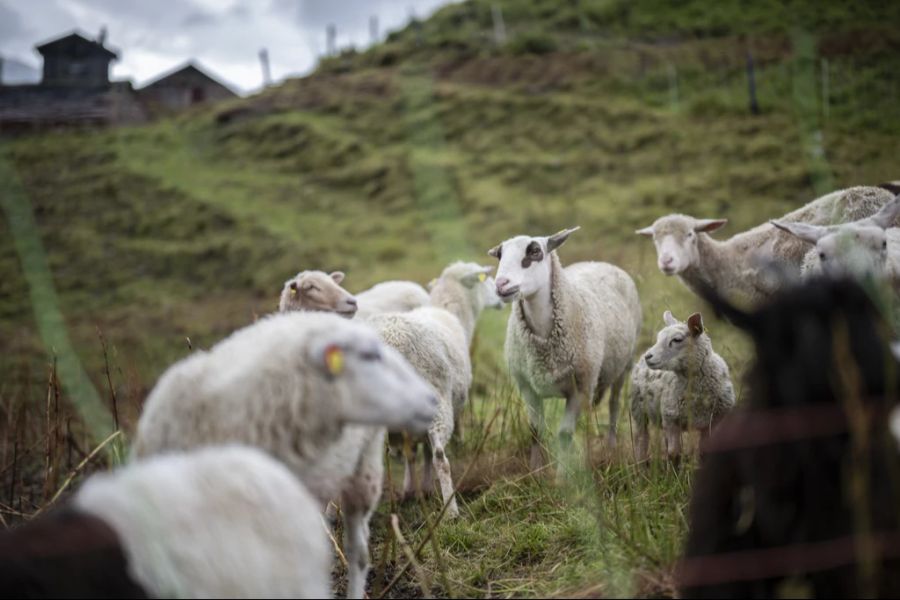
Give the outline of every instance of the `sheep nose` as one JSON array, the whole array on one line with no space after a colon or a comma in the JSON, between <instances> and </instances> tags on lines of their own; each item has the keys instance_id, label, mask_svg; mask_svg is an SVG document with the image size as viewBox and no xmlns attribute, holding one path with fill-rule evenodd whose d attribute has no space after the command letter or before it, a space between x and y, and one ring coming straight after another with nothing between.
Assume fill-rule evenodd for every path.
<instances>
[{"instance_id":1,"label":"sheep nose","mask_svg":"<svg viewBox=\"0 0 900 600\"><path fill-rule=\"evenodd\" d=\"M357 305L357 301L355 297L351 296L346 299L346 303L352 306L356 307Z\"/></svg>"},{"instance_id":2,"label":"sheep nose","mask_svg":"<svg viewBox=\"0 0 900 600\"><path fill-rule=\"evenodd\" d=\"M653 356L652 353L648 353L646 354L645 355L645 361L648 361L652 360Z\"/></svg>"},{"instance_id":3,"label":"sheep nose","mask_svg":"<svg viewBox=\"0 0 900 600\"><path fill-rule=\"evenodd\" d=\"M662 262L663 266L667 266L665 267L671 266L674 261L674 257L667 255L662 258Z\"/></svg>"},{"instance_id":4,"label":"sheep nose","mask_svg":"<svg viewBox=\"0 0 900 600\"><path fill-rule=\"evenodd\" d=\"M507 277L502 277L495 280L495 285L498 293L502 293L503 289L511 282Z\"/></svg>"}]
</instances>

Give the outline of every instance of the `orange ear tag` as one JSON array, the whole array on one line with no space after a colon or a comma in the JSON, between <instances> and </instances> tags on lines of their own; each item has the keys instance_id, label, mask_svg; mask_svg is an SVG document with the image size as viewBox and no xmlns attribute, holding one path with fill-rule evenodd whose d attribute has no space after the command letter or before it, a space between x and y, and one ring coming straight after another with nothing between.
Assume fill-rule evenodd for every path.
<instances>
[{"instance_id":1,"label":"orange ear tag","mask_svg":"<svg viewBox=\"0 0 900 600\"><path fill-rule=\"evenodd\" d=\"M337 376L341 374L344 368L344 355L342 350L338 346L332 345L325 350L325 362L328 372L333 376Z\"/></svg>"},{"instance_id":2,"label":"orange ear tag","mask_svg":"<svg viewBox=\"0 0 900 600\"><path fill-rule=\"evenodd\" d=\"M479 273L478 278L480 282L485 282L486 280L486 274L484 273Z\"/></svg>"}]
</instances>

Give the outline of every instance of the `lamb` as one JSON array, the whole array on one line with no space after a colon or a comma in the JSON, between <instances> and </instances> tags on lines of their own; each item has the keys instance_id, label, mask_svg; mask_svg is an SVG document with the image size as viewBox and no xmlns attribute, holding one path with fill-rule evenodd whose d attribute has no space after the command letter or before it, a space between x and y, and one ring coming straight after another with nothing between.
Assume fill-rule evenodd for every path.
<instances>
[{"instance_id":1,"label":"lamb","mask_svg":"<svg viewBox=\"0 0 900 600\"><path fill-rule=\"evenodd\" d=\"M702 438L706 437L712 426L735 405L735 397L727 363L713 350L710 338L706 333L700 312L692 314L685 324L676 320L670 311L666 311L663 316L666 325L658 334L656 344L645 353L632 371L631 386L631 412L637 431L635 438L635 454L639 462L647 460L649 440L648 422L661 423L665 432L668 457L676 460L680 457L682 432L691 429L699 430Z\"/></svg>"},{"instance_id":2,"label":"lamb","mask_svg":"<svg viewBox=\"0 0 900 600\"><path fill-rule=\"evenodd\" d=\"M429 305L429 293L419 284L409 281L385 281L355 295L359 306L356 318L365 320L373 315L391 312L407 312L419 307Z\"/></svg>"},{"instance_id":3,"label":"lamb","mask_svg":"<svg viewBox=\"0 0 900 600\"><path fill-rule=\"evenodd\" d=\"M357 311L357 299L340 286L345 276L343 272L337 271L327 274L321 271L302 271L284 284L279 303L279 312L285 312L293 310L333 312L348 318L353 318Z\"/></svg>"},{"instance_id":4,"label":"lamb","mask_svg":"<svg viewBox=\"0 0 900 600\"><path fill-rule=\"evenodd\" d=\"M231 335L207 352L197 352L166 370L149 396L135 434L134 456L139 458L211 444L239 442L260 447L286 464L318 500L323 510L329 501L340 498L345 518L345 549L349 564L348 596L362 597L368 568L368 523L380 497L383 468L384 427L399 430L425 431L436 414L437 404L433 391L396 351L384 345L368 326L327 313L290 312L271 315Z\"/></svg>"},{"instance_id":5,"label":"lamb","mask_svg":"<svg viewBox=\"0 0 900 600\"><path fill-rule=\"evenodd\" d=\"M437 416L428 429L426 440L412 437L413 451L407 456L404 483L404 495L408 497L416 493L413 481L415 449L420 442L425 442L426 454L423 487L428 492L432 485L432 467L436 472L448 518L459 516L446 448L455 428L455 416L466 402L472 378L469 345L477 317L491 297L487 274L492 268L470 263L457 262L447 267L433 286L430 296L431 306L421 307L406 313L390 313L372 316L369 321L386 343L399 351L433 387L437 394L439 405Z\"/></svg>"},{"instance_id":6,"label":"lamb","mask_svg":"<svg viewBox=\"0 0 900 600\"><path fill-rule=\"evenodd\" d=\"M0 583L5 597L209 598L330 598L331 551L315 499L283 465L260 451L245 446L212 447L185 454L171 454L92 476L63 508L54 509L34 521L0 535Z\"/></svg>"},{"instance_id":7,"label":"lamb","mask_svg":"<svg viewBox=\"0 0 900 600\"><path fill-rule=\"evenodd\" d=\"M539 437L544 428L543 399L561 395L566 399L565 414L559 427L559 436L565 446L571 441L580 409L592 399L597 404L607 388L611 388L608 444L615 446L620 392L632 362L641 325L641 308L636 288L629 274L614 265L598 262L577 263L563 268L556 251L578 227L546 237L518 236L505 241L489 251L500 263L496 281L497 293L505 303L514 303L508 322L505 351L510 373L525 401L532 432L531 465L535 469L545 464Z\"/></svg>"},{"instance_id":8,"label":"lamb","mask_svg":"<svg viewBox=\"0 0 900 600\"><path fill-rule=\"evenodd\" d=\"M897 196L872 216L848 224L829 226L821 226L776 220L770 221L776 227L815 247L805 254L801 272L804 277L820 273L835 277L852 275L862 277L871 276L880 279L888 279L896 284L900 281L900 229L889 227L900 215L900 196Z\"/></svg>"},{"instance_id":9,"label":"lamb","mask_svg":"<svg viewBox=\"0 0 900 600\"><path fill-rule=\"evenodd\" d=\"M702 456L688 512L689 530L683 559L676 574L682 598L763 598L800 592L807 597L897 597L900 593L900 544L900 491L894 474L900 473L900 455L890 431L889 415L898 408L900 377L889 346L891 327L865 289L853 280L815 278L775 296L768 305L748 313L729 304L711 290L705 295L717 310L752 337L756 351L743 404L722 419L701 448Z\"/></svg>"},{"instance_id":10,"label":"lamb","mask_svg":"<svg viewBox=\"0 0 900 600\"><path fill-rule=\"evenodd\" d=\"M727 224L727 219L698 219L685 215L673 214L659 218L649 227L637 230L637 234L652 237L657 250L659 269L667 276L677 275L695 293L706 287L713 287L726 296L742 296L753 304L763 300L780 288L784 277L774 277L769 266L774 264L788 275L798 274L807 248L804 243L766 223L722 241L715 240L707 234ZM854 187L827 194L784 216L781 220L821 225L854 221L872 215L895 196L891 193L879 187Z\"/></svg>"}]
</instances>

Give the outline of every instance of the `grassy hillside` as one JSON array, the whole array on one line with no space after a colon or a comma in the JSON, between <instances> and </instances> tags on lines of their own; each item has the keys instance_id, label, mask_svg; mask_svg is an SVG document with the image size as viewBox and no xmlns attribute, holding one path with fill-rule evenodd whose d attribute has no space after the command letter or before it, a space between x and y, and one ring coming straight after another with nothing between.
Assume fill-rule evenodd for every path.
<instances>
[{"instance_id":1,"label":"grassy hillside","mask_svg":"<svg viewBox=\"0 0 900 600\"><path fill-rule=\"evenodd\" d=\"M502 5L509 42L499 47L492 38L491 2L469 2L444 8L428 21L412 25L367 52L330 58L311 77L286 82L260 95L142 127L38 135L2 141L0 159L5 209L0 219L0 367L4 466L10 464L21 431L20 450L44 434L48 355L61 347L38 325L48 320L49 305L35 298L33 264L20 255L28 232L11 209L14 197L30 208L64 322L58 323L106 404L114 393L127 431L151 385L167 364L274 309L282 282L302 268L344 269L351 292L392 277L426 282L457 257L492 263L485 250L515 233L548 234L573 224L582 226L561 251L564 262L601 258L624 266L637 280L645 316L642 344L649 345L667 307L682 317L702 307L677 280L659 274L652 245L632 232L671 211L730 219L723 236L775 217L833 188L898 179L897 150L900 131L900 35L886 26L900 17L872 3L792 3L789 13L778 3L680 3L678 12L665 2L506 0ZM681 540L691 472L660 465L643 472L628 465L630 427L623 417L623 447L611 454L594 439L587 459L592 467L564 485L524 474L525 418L501 360L506 311L484 315L475 348L476 376L465 441L453 451L458 478L465 469L463 519L442 526L423 558L420 575L406 574L395 591L414 595L426 578L436 595L671 594L670 571ZM387 539L387 503L374 524L373 562L383 583L405 559ZM13 476L5 469L2 503L26 515L42 498L12 493L43 477L38 463ZM747 343L725 325L709 320L714 343L738 375L746 363ZM403 531L414 542L424 539L434 502L401 509ZM748 111L746 51L754 56L760 115ZM605 407L581 425L595 437L607 420ZM63 415L75 413L68 399L79 394L65 389ZM77 437L76 459L92 445ZM484 450L475 450L495 413ZM97 330L110 345L105 356Z\"/></svg>"}]
</instances>

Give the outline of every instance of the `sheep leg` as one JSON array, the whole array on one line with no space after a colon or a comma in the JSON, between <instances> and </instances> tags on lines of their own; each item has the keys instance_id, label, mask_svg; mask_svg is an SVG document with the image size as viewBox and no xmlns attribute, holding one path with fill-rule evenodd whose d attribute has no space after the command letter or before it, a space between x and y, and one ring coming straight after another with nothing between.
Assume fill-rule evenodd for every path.
<instances>
[{"instance_id":1,"label":"sheep leg","mask_svg":"<svg viewBox=\"0 0 900 600\"><path fill-rule=\"evenodd\" d=\"M648 460L649 456L649 424L644 420L636 420L637 430L635 434L635 458L638 463L642 463Z\"/></svg>"},{"instance_id":2,"label":"sheep leg","mask_svg":"<svg viewBox=\"0 0 900 600\"><path fill-rule=\"evenodd\" d=\"M367 579L367 574L370 566L368 542L369 534L369 514L356 510L345 512L345 552L348 564L347 598L363 598Z\"/></svg>"},{"instance_id":3,"label":"sheep leg","mask_svg":"<svg viewBox=\"0 0 900 600\"><path fill-rule=\"evenodd\" d=\"M442 442L434 432L429 432L429 438L431 443L433 455L433 463L441 489L443 502L448 505L446 512L446 518L454 518L458 516L459 512L454 492L451 471L449 462L446 456Z\"/></svg>"},{"instance_id":4,"label":"sheep leg","mask_svg":"<svg viewBox=\"0 0 900 600\"><path fill-rule=\"evenodd\" d=\"M581 409L582 399L580 394L572 393L566 397L565 412L561 420L558 435L562 449L567 449L571 447L574 431L577 423L577 419Z\"/></svg>"},{"instance_id":5,"label":"sheep leg","mask_svg":"<svg viewBox=\"0 0 900 600\"><path fill-rule=\"evenodd\" d=\"M611 448L616 448L617 444L617 424L620 407L620 397L626 378L626 373L623 373L618 380L614 382L611 388L609 400L609 430L607 438L607 445Z\"/></svg>"},{"instance_id":6,"label":"sheep leg","mask_svg":"<svg viewBox=\"0 0 900 600\"><path fill-rule=\"evenodd\" d=\"M542 469L546 464L546 459L544 455L543 448L541 441L541 435L545 428L543 400L536 395L529 387L520 384L519 387L525 401L526 409L529 418L531 439L530 460L529 462L531 471L537 471Z\"/></svg>"},{"instance_id":7,"label":"sheep leg","mask_svg":"<svg viewBox=\"0 0 900 600\"><path fill-rule=\"evenodd\" d=\"M424 455L424 463L423 472L422 489L424 496L429 497L433 492L434 487L433 466L432 462L433 458L430 442L425 444L424 445L423 453Z\"/></svg>"},{"instance_id":8,"label":"sheep leg","mask_svg":"<svg viewBox=\"0 0 900 600\"><path fill-rule=\"evenodd\" d=\"M417 445L413 444L408 452L404 452L404 479L403 500L409 500L415 498L417 492L414 472L417 452Z\"/></svg>"},{"instance_id":9,"label":"sheep leg","mask_svg":"<svg viewBox=\"0 0 900 600\"><path fill-rule=\"evenodd\" d=\"M676 424L668 424L664 425L667 448L667 456L673 463L679 463L682 451L682 433L680 427Z\"/></svg>"}]
</instances>

